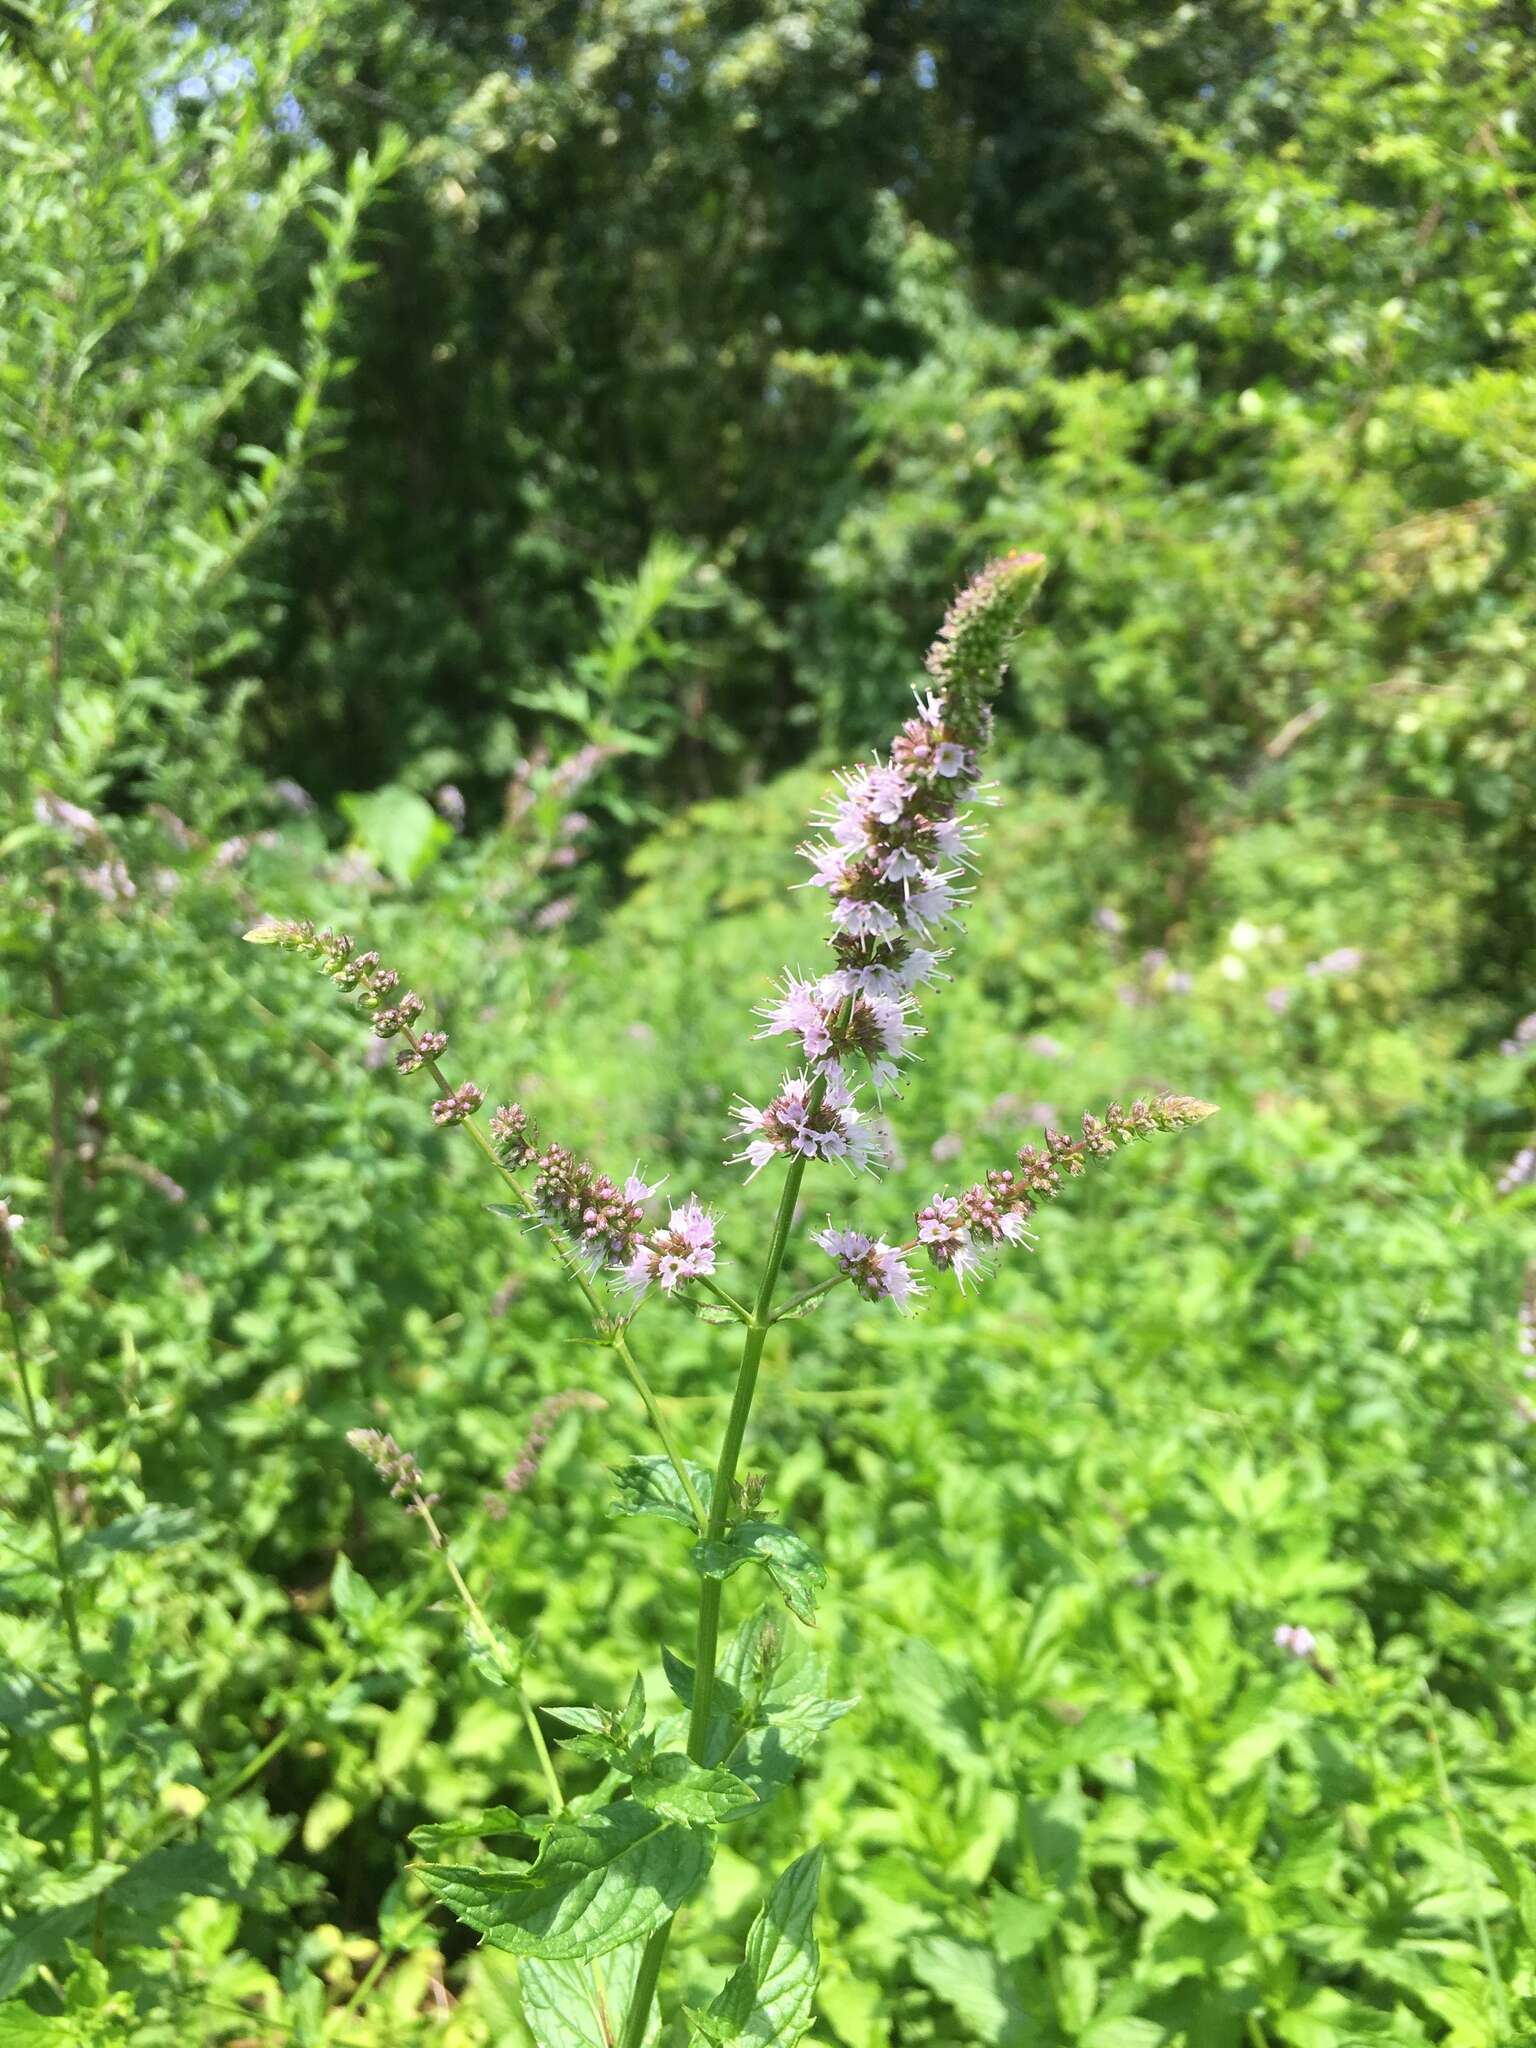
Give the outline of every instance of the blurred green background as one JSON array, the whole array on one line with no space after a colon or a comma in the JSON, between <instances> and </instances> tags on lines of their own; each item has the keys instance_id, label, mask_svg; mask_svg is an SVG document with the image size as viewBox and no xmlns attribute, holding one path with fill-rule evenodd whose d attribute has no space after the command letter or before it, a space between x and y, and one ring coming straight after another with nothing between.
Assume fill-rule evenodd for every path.
<instances>
[{"instance_id":1,"label":"blurred green background","mask_svg":"<svg viewBox=\"0 0 1536 2048\"><path fill-rule=\"evenodd\" d=\"M1074 1185L992 1283L904 1321L841 1297L773 1337L748 1458L833 1572L816 1644L849 1713L791 1798L730 1841L678 1947L669 2001L708 2002L772 1867L824 1840L822 2048L1287 2048L1536 2041L1536 1734L1531 1426L1536 841L1533 49L1528 9L1491 0L1228 0L1222 7L941 0L529 0L501 8L361 0L100 9L0 0L0 1192L25 1218L11 1290L49 1416L40 1460L6 1382L0 1432L0 2042L471 2047L524 2040L511 1966L432 1912L405 1866L412 1825L538 1790L518 1715L483 1684L417 1530L343 1444L364 1423L410 1445L495 1619L526 1641L537 1699L612 1699L688 1629L690 1569L673 1532L606 1518L607 1468L646 1444L644 1419L539 1250L483 1206L496 1192L322 982L238 934L266 912L354 929L429 998L465 1073L620 1173L637 1157L722 1208L727 1247L750 1269L775 1192L722 1166L730 1100L778 1077L750 1008L821 940L793 850L837 763L885 742L955 584L1010 544L1043 549L1052 569L1003 697L979 896L892 1126L899 1163L878 1188L823 1174L807 1207L884 1226L1109 1097L1173 1085L1219 1102L1220 1117ZM725 1414L729 1333L650 1305L634 1336L689 1450L708 1456ZM104 1739L110 1839L92 1853L81 1751L40 1506L50 1487L69 1528ZM528 1492L502 1489L541 1398L572 1387L608 1400L566 1415ZM1315 1663L1273 1646L1282 1623L1316 1632Z\"/></svg>"}]
</instances>

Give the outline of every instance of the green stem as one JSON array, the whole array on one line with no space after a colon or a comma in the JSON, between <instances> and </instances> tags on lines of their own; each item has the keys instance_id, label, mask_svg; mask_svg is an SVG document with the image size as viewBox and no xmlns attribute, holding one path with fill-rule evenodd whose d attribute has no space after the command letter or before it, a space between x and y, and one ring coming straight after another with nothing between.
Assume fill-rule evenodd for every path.
<instances>
[{"instance_id":1,"label":"green stem","mask_svg":"<svg viewBox=\"0 0 1536 2048\"><path fill-rule=\"evenodd\" d=\"M78 1723L86 1758L92 1859L99 1864L105 1858L106 1828L102 1759L95 1728L95 1687L87 1669L74 1579L56 1492L48 1464L47 1440L27 1366L19 1317L8 1288L4 1294L4 1311L10 1333L16 1372L24 1414L41 1478L49 1537L59 1589L60 1608L74 1667ZM94 1944L98 1959L104 1955L102 1911L99 1899L95 1915Z\"/></svg>"},{"instance_id":2,"label":"green stem","mask_svg":"<svg viewBox=\"0 0 1536 2048\"><path fill-rule=\"evenodd\" d=\"M413 1491L412 1505L426 1526L431 1544L441 1555L457 1595L477 1633L501 1670L504 1682L516 1697L531 1739L549 1795L551 1811L557 1814L563 1810L565 1801L548 1745L518 1670L469 1587L447 1541L420 1491Z\"/></svg>"}]
</instances>

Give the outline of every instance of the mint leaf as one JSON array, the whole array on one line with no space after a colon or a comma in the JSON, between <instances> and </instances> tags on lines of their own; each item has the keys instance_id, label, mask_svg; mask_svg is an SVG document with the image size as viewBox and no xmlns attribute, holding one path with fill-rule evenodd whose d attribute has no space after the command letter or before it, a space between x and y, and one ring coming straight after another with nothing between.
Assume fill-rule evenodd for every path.
<instances>
[{"instance_id":1,"label":"mint leaf","mask_svg":"<svg viewBox=\"0 0 1536 2048\"><path fill-rule=\"evenodd\" d=\"M696 2034L720 2048L794 2048L811 2024L819 1966L814 1921L822 1853L818 1848L797 1859L779 1878L748 1934L745 1959L704 2014L693 2016Z\"/></svg>"},{"instance_id":2,"label":"mint leaf","mask_svg":"<svg viewBox=\"0 0 1536 2048\"><path fill-rule=\"evenodd\" d=\"M614 1475L619 1492L608 1508L612 1516L654 1516L671 1520L693 1531L696 1527L695 1518L670 1460L662 1455L632 1458ZM684 1463L704 1509L709 1510L713 1494L713 1475L704 1467L689 1460Z\"/></svg>"},{"instance_id":3,"label":"mint leaf","mask_svg":"<svg viewBox=\"0 0 1536 2048\"><path fill-rule=\"evenodd\" d=\"M712 1856L710 1836L667 1821L638 1802L624 1800L583 1817L564 1816L549 1827L533 1865L474 1868L431 1864L420 1867L424 1883L466 1924L483 1934L494 1947L547 1960L584 1960L649 1934L672 1914L704 1878Z\"/></svg>"},{"instance_id":4,"label":"mint leaf","mask_svg":"<svg viewBox=\"0 0 1536 2048\"><path fill-rule=\"evenodd\" d=\"M636 1940L587 1963L556 1962L525 1956L517 1964L523 2017L539 2048L611 2048L621 2035L632 2000L644 1943ZM660 2004L653 1998L644 2038L645 2048L656 2041L660 2031Z\"/></svg>"},{"instance_id":5,"label":"mint leaf","mask_svg":"<svg viewBox=\"0 0 1536 2048\"><path fill-rule=\"evenodd\" d=\"M719 1539L697 1542L691 1554L696 1568L704 1577L724 1579L749 1562L764 1563L792 1613L808 1626L814 1622L816 1595L824 1588L827 1575L819 1559L799 1537L778 1524L754 1519L742 1522Z\"/></svg>"},{"instance_id":6,"label":"mint leaf","mask_svg":"<svg viewBox=\"0 0 1536 2048\"><path fill-rule=\"evenodd\" d=\"M757 1794L745 1782L727 1769L706 1767L693 1763L682 1751L667 1751L655 1757L647 1769L632 1779L631 1796L667 1818L699 1825L715 1824L759 1803Z\"/></svg>"}]
</instances>

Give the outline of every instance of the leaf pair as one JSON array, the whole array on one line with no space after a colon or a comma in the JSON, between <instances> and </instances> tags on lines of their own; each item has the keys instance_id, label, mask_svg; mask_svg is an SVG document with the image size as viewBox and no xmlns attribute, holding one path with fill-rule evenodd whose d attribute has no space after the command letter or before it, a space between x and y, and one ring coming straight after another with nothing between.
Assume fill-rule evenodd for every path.
<instances>
[{"instance_id":1,"label":"leaf pair","mask_svg":"<svg viewBox=\"0 0 1536 2048\"><path fill-rule=\"evenodd\" d=\"M826 1583L826 1571L812 1550L788 1528L754 1515L727 1528L720 1537L696 1542L690 1554L695 1567L703 1577L725 1579L750 1562L763 1564L790 1610L806 1625L814 1624L816 1599ZM648 1516L670 1520L696 1532L695 1518L672 1463L661 1455L630 1459L616 1475L618 1494L609 1511L616 1516ZM700 1465L688 1463L688 1474L707 1513L714 1498L714 1476Z\"/></svg>"}]
</instances>

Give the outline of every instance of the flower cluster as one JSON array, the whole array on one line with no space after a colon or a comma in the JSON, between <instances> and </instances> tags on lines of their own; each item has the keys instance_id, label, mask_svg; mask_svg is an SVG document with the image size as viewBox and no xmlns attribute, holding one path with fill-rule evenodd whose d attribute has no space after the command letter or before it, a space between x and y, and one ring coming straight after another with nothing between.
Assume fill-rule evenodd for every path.
<instances>
[{"instance_id":1,"label":"flower cluster","mask_svg":"<svg viewBox=\"0 0 1536 2048\"><path fill-rule=\"evenodd\" d=\"M1028 1220L1041 1201L1055 1199L1065 1179L1080 1176L1091 1158L1108 1158L1134 1139L1188 1127L1213 1113L1214 1106L1186 1096L1166 1094L1151 1101L1138 1099L1127 1108L1112 1102L1101 1117L1085 1113L1078 1138L1047 1130L1043 1146L1027 1144L1018 1151L1016 1167L995 1169L959 1195L938 1194L915 1215L916 1242L938 1271L953 1272L963 1288L968 1277L982 1271L986 1255L1004 1245L1029 1242Z\"/></svg>"},{"instance_id":2,"label":"flower cluster","mask_svg":"<svg viewBox=\"0 0 1536 2048\"><path fill-rule=\"evenodd\" d=\"M871 1301L891 1300L903 1311L916 1296L926 1291L913 1275L902 1251L854 1230L829 1226L813 1235L813 1243L835 1260L841 1273L864 1299Z\"/></svg>"},{"instance_id":3,"label":"flower cluster","mask_svg":"<svg viewBox=\"0 0 1536 2048\"><path fill-rule=\"evenodd\" d=\"M1498 1192L1502 1195L1511 1194L1536 1181L1536 1144L1524 1146L1516 1153L1502 1173L1497 1184Z\"/></svg>"},{"instance_id":4,"label":"flower cluster","mask_svg":"<svg viewBox=\"0 0 1536 2048\"><path fill-rule=\"evenodd\" d=\"M864 1058L876 1091L892 1084L913 1037L921 1033L912 1020L913 1001L905 993L893 996L854 991L845 994L833 985L833 976L814 981L786 975L780 994L759 1010L765 1021L760 1037L791 1034L799 1038L802 1056L812 1068L843 1073L843 1063L855 1054Z\"/></svg>"},{"instance_id":5,"label":"flower cluster","mask_svg":"<svg viewBox=\"0 0 1536 2048\"><path fill-rule=\"evenodd\" d=\"M1317 1647L1317 1641L1312 1631L1304 1625L1294 1624L1282 1624L1275 1629L1273 1639L1276 1647L1283 1649L1296 1658L1304 1661L1312 1659Z\"/></svg>"},{"instance_id":6,"label":"flower cluster","mask_svg":"<svg viewBox=\"0 0 1536 2048\"><path fill-rule=\"evenodd\" d=\"M347 1442L366 1459L390 1489L393 1498L409 1498L408 1512L430 1511L440 1496L426 1493L424 1476L413 1453L403 1449L391 1435L373 1428L356 1428L347 1432Z\"/></svg>"},{"instance_id":7,"label":"flower cluster","mask_svg":"<svg viewBox=\"0 0 1536 2048\"><path fill-rule=\"evenodd\" d=\"M1536 1047L1536 1012L1532 1012L1519 1020L1508 1038L1501 1042L1500 1051L1505 1057L1516 1057L1531 1049Z\"/></svg>"},{"instance_id":8,"label":"flower cluster","mask_svg":"<svg viewBox=\"0 0 1536 2048\"><path fill-rule=\"evenodd\" d=\"M743 1101L732 1113L740 1129L732 1135L746 1142L729 1163L749 1163L754 1175L776 1155L801 1156L809 1160L839 1160L855 1171L871 1168L880 1158L880 1144L838 1073L829 1072L814 1079L804 1072L784 1078L778 1094L761 1110Z\"/></svg>"},{"instance_id":9,"label":"flower cluster","mask_svg":"<svg viewBox=\"0 0 1536 2048\"><path fill-rule=\"evenodd\" d=\"M537 1405L529 1419L529 1428L515 1464L506 1471L503 1483L507 1493L515 1495L524 1492L537 1474L555 1424L563 1414L576 1410L601 1413L609 1406L601 1396L584 1389L570 1389L551 1395ZM501 1519L506 1513L505 1503L491 1495L485 1504L494 1519Z\"/></svg>"},{"instance_id":10,"label":"flower cluster","mask_svg":"<svg viewBox=\"0 0 1536 2048\"><path fill-rule=\"evenodd\" d=\"M656 1191L636 1174L629 1175L622 1187L587 1161L578 1159L568 1148L553 1143L535 1156L536 1172L530 1195L538 1217L565 1237L594 1272L603 1265L627 1265L633 1255L644 1221L643 1203Z\"/></svg>"},{"instance_id":11,"label":"flower cluster","mask_svg":"<svg viewBox=\"0 0 1536 2048\"><path fill-rule=\"evenodd\" d=\"M684 1281L710 1276L715 1270L716 1238L714 1217L691 1194L683 1205L672 1210L667 1225L641 1236L623 1270L624 1283L642 1296L653 1283L670 1295Z\"/></svg>"},{"instance_id":12,"label":"flower cluster","mask_svg":"<svg viewBox=\"0 0 1536 2048\"><path fill-rule=\"evenodd\" d=\"M489 1127L492 1146L499 1163L510 1170L522 1168L536 1160L539 1148L537 1131L532 1119L520 1104L500 1105L492 1114Z\"/></svg>"},{"instance_id":13,"label":"flower cluster","mask_svg":"<svg viewBox=\"0 0 1536 2048\"><path fill-rule=\"evenodd\" d=\"M484 1102L484 1090L472 1081L466 1081L448 1095L433 1102L431 1111L434 1124L440 1127L446 1127L466 1121L478 1111Z\"/></svg>"}]
</instances>

